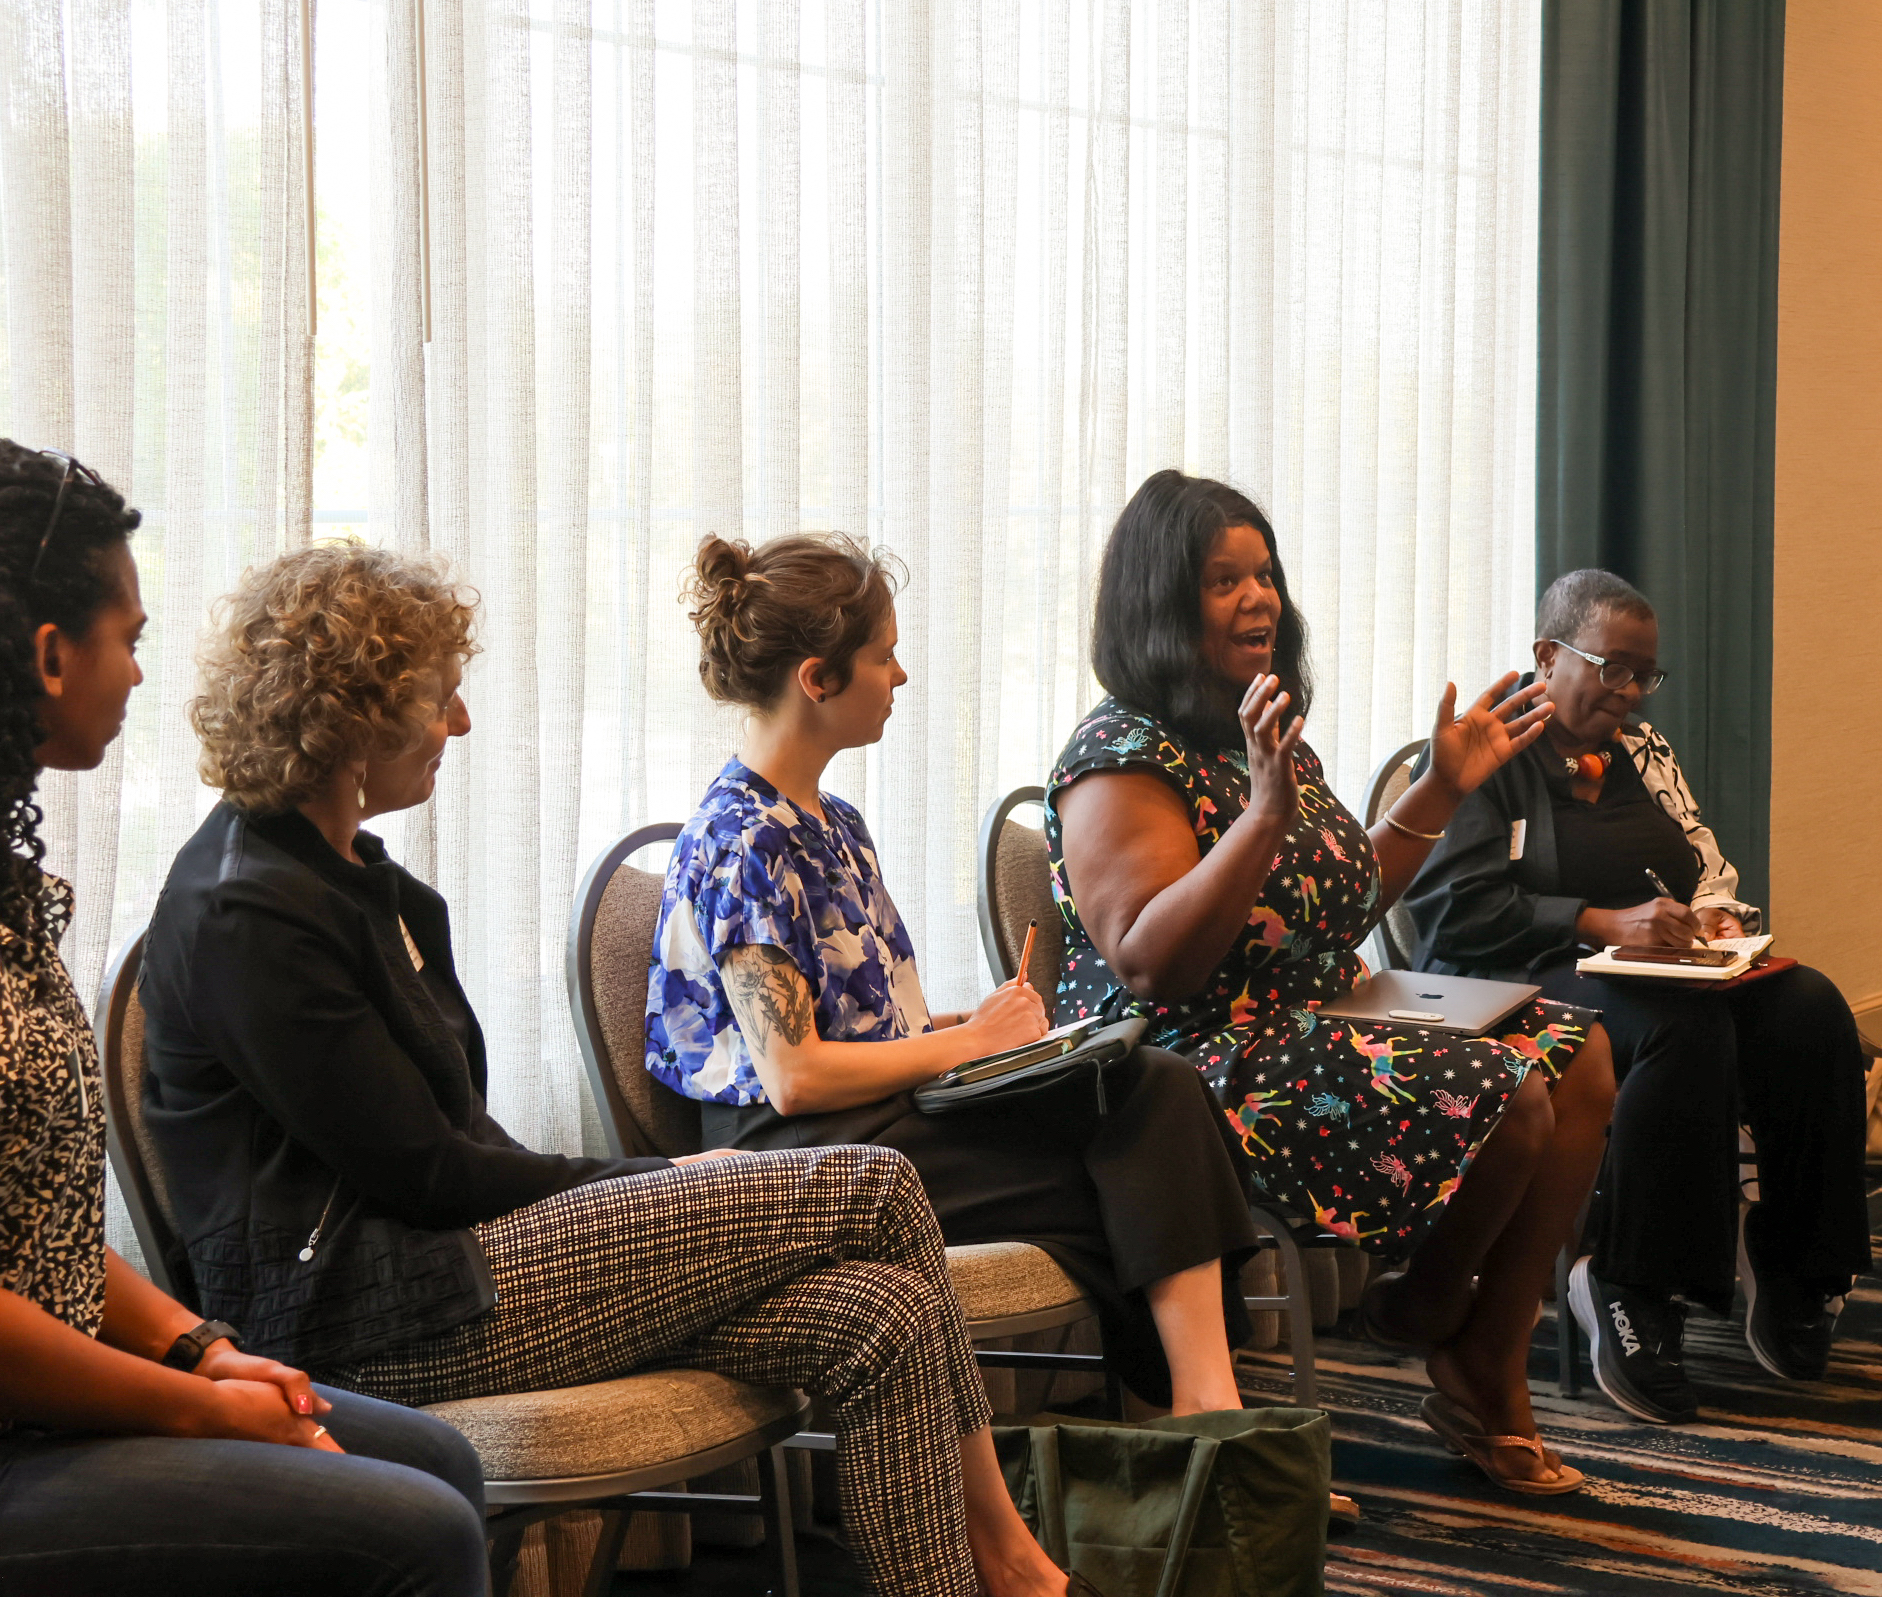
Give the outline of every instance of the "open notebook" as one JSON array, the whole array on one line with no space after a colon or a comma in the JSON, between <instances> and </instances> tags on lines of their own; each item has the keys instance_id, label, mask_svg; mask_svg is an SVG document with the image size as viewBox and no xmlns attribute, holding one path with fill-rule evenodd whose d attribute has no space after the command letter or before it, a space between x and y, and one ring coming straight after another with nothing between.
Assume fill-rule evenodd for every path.
<instances>
[{"instance_id":1,"label":"open notebook","mask_svg":"<svg viewBox=\"0 0 1882 1597\"><path fill-rule=\"evenodd\" d=\"M1577 962L1577 974L1670 981L1714 983L1732 979L1744 973L1774 940L1771 934L1755 937L1723 938L1693 945L1729 952L1734 956L1729 963L1717 965L1686 965L1616 959L1617 946L1610 946Z\"/></svg>"}]
</instances>

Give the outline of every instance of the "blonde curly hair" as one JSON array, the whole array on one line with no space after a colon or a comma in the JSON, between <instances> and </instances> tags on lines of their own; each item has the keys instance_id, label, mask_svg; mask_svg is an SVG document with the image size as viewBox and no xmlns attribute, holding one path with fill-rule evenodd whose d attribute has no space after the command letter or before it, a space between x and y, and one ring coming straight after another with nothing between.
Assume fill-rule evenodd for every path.
<instances>
[{"instance_id":1,"label":"blonde curly hair","mask_svg":"<svg viewBox=\"0 0 1882 1597\"><path fill-rule=\"evenodd\" d=\"M437 712L440 678L477 652L473 634L478 595L459 584L444 560L335 540L300 549L246 572L234 592L220 601L198 657L202 690L189 706L189 718L202 743L199 774L237 808L258 814L286 810L316 795L345 763L363 757L386 757L411 747Z\"/></svg>"}]
</instances>

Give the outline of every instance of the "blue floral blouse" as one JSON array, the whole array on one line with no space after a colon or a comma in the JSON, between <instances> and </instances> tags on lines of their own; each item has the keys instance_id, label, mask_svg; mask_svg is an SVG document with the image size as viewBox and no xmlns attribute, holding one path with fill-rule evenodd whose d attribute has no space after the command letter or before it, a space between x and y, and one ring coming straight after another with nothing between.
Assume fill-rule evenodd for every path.
<instances>
[{"instance_id":1,"label":"blue floral blouse","mask_svg":"<svg viewBox=\"0 0 1882 1597\"><path fill-rule=\"evenodd\" d=\"M719 772L676 844L666 879L649 972L646 1064L650 1074L687 1097L736 1106L765 1102L765 1095L722 984L718 963L729 949L745 944L772 944L789 952L814 994L817 1033L827 1041L895 1040L931 1029L908 933L881 877L874 843L858 810L841 798L821 793L822 823L735 758Z\"/></svg>"}]
</instances>

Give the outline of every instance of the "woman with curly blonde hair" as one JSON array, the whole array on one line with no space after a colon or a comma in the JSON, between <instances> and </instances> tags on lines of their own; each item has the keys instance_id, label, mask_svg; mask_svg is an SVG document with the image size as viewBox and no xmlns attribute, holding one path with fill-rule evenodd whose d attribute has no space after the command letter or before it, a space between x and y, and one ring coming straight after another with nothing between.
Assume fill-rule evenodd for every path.
<instances>
[{"instance_id":1,"label":"woman with curly blonde hair","mask_svg":"<svg viewBox=\"0 0 1882 1597\"><path fill-rule=\"evenodd\" d=\"M142 991L150 1062L146 1109L187 1252L176 1262L210 1316L241 1326L253 1348L316 1370L331 1384L409 1404L593 1382L647 1366L695 1365L763 1385L807 1388L827 1400L834 1418L849 1536L882 1593L1058 1597L1069 1588L1019 1520L993 1459L986 1402L948 1276L939 1229L909 1162L885 1148L826 1148L742 1157L591 1159L529 1151L487 1113L485 1040L455 974L445 902L394 862L363 822L428 800L449 741L471 730L458 681L473 647L474 600L439 562L343 543L293 552L244 576L202 653L203 689L190 711L202 741L202 774L224 796L177 858L150 926Z\"/></svg>"}]
</instances>

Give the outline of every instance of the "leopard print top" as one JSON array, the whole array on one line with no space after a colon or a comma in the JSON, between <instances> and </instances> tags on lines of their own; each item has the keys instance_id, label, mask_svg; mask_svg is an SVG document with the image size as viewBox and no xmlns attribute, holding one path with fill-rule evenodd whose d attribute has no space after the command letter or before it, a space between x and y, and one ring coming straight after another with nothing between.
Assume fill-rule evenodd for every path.
<instances>
[{"instance_id":1,"label":"leopard print top","mask_svg":"<svg viewBox=\"0 0 1882 1597\"><path fill-rule=\"evenodd\" d=\"M97 1335L105 1301L104 1184L105 1121L100 1070L91 1026L56 947L71 917L72 893L66 882L47 876L44 893L45 935L33 944L0 924L0 1287L18 1294L85 1335Z\"/></svg>"}]
</instances>

